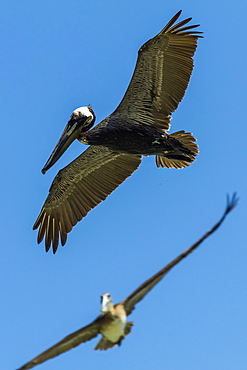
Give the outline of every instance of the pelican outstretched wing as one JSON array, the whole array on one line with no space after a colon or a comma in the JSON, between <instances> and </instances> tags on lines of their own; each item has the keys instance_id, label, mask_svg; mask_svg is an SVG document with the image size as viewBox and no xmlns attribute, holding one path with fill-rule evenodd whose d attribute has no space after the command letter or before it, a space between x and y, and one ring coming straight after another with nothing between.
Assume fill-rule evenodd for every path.
<instances>
[{"instance_id":1,"label":"pelican outstretched wing","mask_svg":"<svg viewBox=\"0 0 247 370\"><path fill-rule=\"evenodd\" d=\"M85 342L90 340L95 337L99 334L101 317L99 316L95 321L81 329L67 336L62 340L48 349L24 365L17 370L27 370L32 368L37 365L42 363L63 353Z\"/></svg>"},{"instance_id":2,"label":"pelican outstretched wing","mask_svg":"<svg viewBox=\"0 0 247 370\"><path fill-rule=\"evenodd\" d=\"M193 31L198 25L193 25L185 26L192 18L186 19L174 25L174 24L181 14L180 10L168 23L159 34L147 42L139 49L137 63L131 80L127 90L120 104L112 115L114 117L128 118L137 123L152 125L160 129L169 129L170 115L177 107L184 95L189 82L193 67L193 58L197 45L197 40L202 32Z\"/></svg>"},{"instance_id":3,"label":"pelican outstretched wing","mask_svg":"<svg viewBox=\"0 0 247 370\"><path fill-rule=\"evenodd\" d=\"M120 303L124 305L124 307L128 316L134 309L136 304L143 299L148 292L177 264L191 253L207 238L218 229L223 222L229 212L236 207L238 200L235 192L231 199L227 196L227 205L223 215L219 221L206 233L195 243L167 265L163 268L156 274L146 281L131 294L123 301Z\"/></svg>"},{"instance_id":4,"label":"pelican outstretched wing","mask_svg":"<svg viewBox=\"0 0 247 370\"><path fill-rule=\"evenodd\" d=\"M45 240L46 252L53 246L53 254L57 250L60 238L62 246L66 243L67 235L71 230L73 226L83 218L90 210L96 206L103 200L137 169L141 161L141 156L116 153L102 146L91 146L66 167L59 171L52 184L47 198L35 223L33 229L39 228L38 237L38 244L42 241L45 235Z\"/></svg>"}]
</instances>

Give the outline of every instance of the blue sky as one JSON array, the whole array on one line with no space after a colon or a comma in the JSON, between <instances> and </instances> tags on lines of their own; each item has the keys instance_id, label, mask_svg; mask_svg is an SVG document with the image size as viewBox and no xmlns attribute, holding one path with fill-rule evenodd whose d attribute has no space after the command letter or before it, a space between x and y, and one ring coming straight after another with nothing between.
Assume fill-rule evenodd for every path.
<instances>
[{"instance_id":1,"label":"blue sky","mask_svg":"<svg viewBox=\"0 0 247 370\"><path fill-rule=\"evenodd\" d=\"M67 335L92 321L99 314L101 293L110 292L116 304L195 241L216 222L224 210L227 193L237 191L240 198L239 206L229 215L223 226L194 253L181 263L140 303L130 317L135 323L132 332L120 347L104 352L94 351L95 339L39 366L39 370L60 369L157 369L182 370L205 369L246 369L247 296L246 291L247 276L246 271L247 252L246 237L246 85L246 17L247 5L245 1L174 1L170 3L158 0L146 1L44 1L40 2L22 1L2 1L0 7L2 116L1 155L2 159L0 281L1 302L0 339L1 348L0 369L11 370L17 368ZM191 167L183 170L157 169L153 157L144 158L139 169L105 201L88 214L70 233L65 247L59 249L57 254L45 253L43 244L36 245L37 233L31 228L46 197L50 185L57 172L85 149L78 141L74 143L56 165L43 176L41 170L59 137L72 111L79 106L92 104L98 122L114 110L120 101L127 87L134 68L138 49L146 41L158 33L172 16L182 8L182 18L192 17L195 24L200 23L205 38L200 40L195 59L195 69L185 97L173 116L171 133L182 129L195 133L201 153Z\"/></svg>"}]
</instances>

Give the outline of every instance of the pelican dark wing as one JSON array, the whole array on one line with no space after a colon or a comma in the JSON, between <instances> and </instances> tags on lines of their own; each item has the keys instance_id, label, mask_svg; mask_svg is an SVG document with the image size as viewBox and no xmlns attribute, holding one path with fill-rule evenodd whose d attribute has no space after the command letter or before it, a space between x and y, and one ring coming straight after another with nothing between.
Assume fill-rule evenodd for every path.
<instances>
[{"instance_id":1,"label":"pelican dark wing","mask_svg":"<svg viewBox=\"0 0 247 370\"><path fill-rule=\"evenodd\" d=\"M95 321L81 329L67 336L62 340L30 361L17 370L25 370L33 368L33 367L57 356L83 343L92 339L98 335L100 329L101 315Z\"/></svg>"},{"instance_id":2,"label":"pelican dark wing","mask_svg":"<svg viewBox=\"0 0 247 370\"><path fill-rule=\"evenodd\" d=\"M121 119L125 117L141 124L153 125L159 129L169 129L170 115L177 107L184 95L189 82L193 67L193 58L197 45L197 40L201 33L193 30L200 25L192 25L184 27L192 18L186 19L174 25L181 13L180 10L168 23L159 34L147 42L139 49L137 62L134 73L128 88L120 104L112 115L115 118L121 117Z\"/></svg>"},{"instance_id":3,"label":"pelican dark wing","mask_svg":"<svg viewBox=\"0 0 247 370\"><path fill-rule=\"evenodd\" d=\"M75 224L83 218L88 212L102 201L128 177L137 169L141 161L141 156L116 153L106 147L98 146L90 146L87 150L57 174L51 186L48 196L34 225L33 230L39 227L38 238L38 244L42 241L45 235L46 252L50 249L51 243L55 254L58 246L60 236L62 246L66 243L67 235Z\"/></svg>"},{"instance_id":4,"label":"pelican dark wing","mask_svg":"<svg viewBox=\"0 0 247 370\"><path fill-rule=\"evenodd\" d=\"M123 301L121 302L124 306L127 316L134 310L136 304L143 299L148 292L177 264L191 253L207 238L218 229L223 222L228 213L234 208L237 204L238 199L237 198L236 193L234 193L231 200L228 196L227 199L227 205L224 213L220 220L206 233L195 243L167 265L152 277L146 281L138 288Z\"/></svg>"}]
</instances>

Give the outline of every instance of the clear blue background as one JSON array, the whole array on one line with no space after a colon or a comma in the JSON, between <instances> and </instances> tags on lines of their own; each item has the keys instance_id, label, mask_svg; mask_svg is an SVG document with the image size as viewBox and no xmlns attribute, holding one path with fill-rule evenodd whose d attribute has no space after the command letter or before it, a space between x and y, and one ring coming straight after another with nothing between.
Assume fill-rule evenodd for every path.
<instances>
[{"instance_id":1,"label":"clear blue background","mask_svg":"<svg viewBox=\"0 0 247 370\"><path fill-rule=\"evenodd\" d=\"M228 217L223 226L192 255L178 265L137 307L129 319L135 322L132 332L120 347L104 352L94 351L95 339L39 366L43 370L94 369L167 369L171 370L246 369L247 298L246 289L247 278L246 269L247 254L246 235L246 91L247 82L246 67L246 1L176 1L75 1L2 1L0 7L1 59L1 183L1 248L0 252L1 336L0 369L9 370L17 368L67 335L92 321L100 313L99 295L110 291L116 304L196 240L220 218L225 206L226 193L237 191L240 197L239 206ZM195 68L186 96L173 116L171 133L181 129L193 132L198 141L201 153L191 167L183 170L157 169L153 157L144 158L139 170L74 228L65 247L59 249L57 254L45 253L43 244L36 245L37 232L32 231L32 226L47 195L48 189L57 171L77 156L85 147L78 142L74 143L54 167L44 177L40 172L73 110L79 106L91 104L96 112L98 122L114 110L120 101L127 87L134 68L138 49L146 41L158 33L173 15L182 8L182 19L192 16L194 25L200 23L205 36L199 43L195 58Z\"/></svg>"}]
</instances>

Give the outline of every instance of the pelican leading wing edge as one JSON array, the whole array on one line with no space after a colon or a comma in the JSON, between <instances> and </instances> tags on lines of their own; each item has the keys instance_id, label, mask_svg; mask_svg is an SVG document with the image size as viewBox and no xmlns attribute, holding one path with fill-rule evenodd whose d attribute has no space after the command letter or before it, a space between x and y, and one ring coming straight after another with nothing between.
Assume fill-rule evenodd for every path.
<instances>
[{"instance_id":1,"label":"pelican leading wing edge","mask_svg":"<svg viewBox=\"0 0 247 370\"><path fill-rule=\"evenodd\" d=\"M197 45L197 40L202 32L193 30L200 25L193 25L184 27L192 18L186 19L174 25L182 11L179 11L168 23L159 34L147 42L139 49L137 63L131 80L127 90L122 100L112 116L117 118L118 116L122 118L126 116L137 123L152 125L160 129L169 129L170 115L177 107L184 95L189 82L193 67L193 58Z\"/></svg>"},{"instance_id":2,"label":"pelican leading wing edge","mask_svg":"<svg viewBox=\"0 0 247 370\"><path fill-rule=\"evenodd\" d=\"M39 228L38 237L38 244L42 241L45 235L45 240L46 252L53 246L53 254L57 251L60 236L62 246L66 243L67 235L75 224L83 218L93 208L103 200L137 169L141 161L141 156L116 153L111 150L101 146L91 146L66 167L59 171L52 184L47 198L35 223L33 229Z\"/></svg>"}]
</instances>

